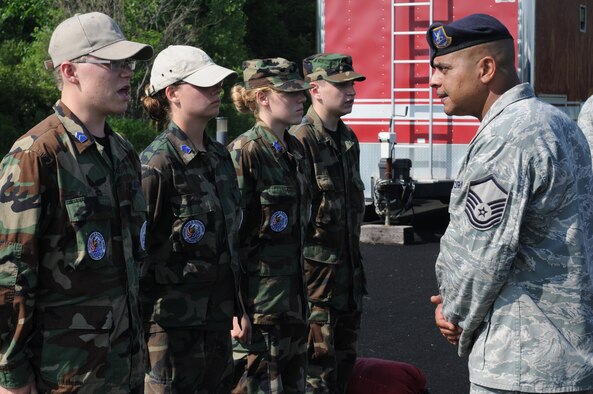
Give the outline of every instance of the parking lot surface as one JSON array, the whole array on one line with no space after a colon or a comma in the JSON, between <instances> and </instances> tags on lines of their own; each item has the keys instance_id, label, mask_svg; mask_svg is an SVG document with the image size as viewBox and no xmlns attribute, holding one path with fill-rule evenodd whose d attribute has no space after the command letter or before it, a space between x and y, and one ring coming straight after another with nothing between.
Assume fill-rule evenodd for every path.
<instances>
[{"instance_id":1,"label":"parking lot surface","mask_svg":"<svg viewBox=\"0 0 593 394\"><path fill-rule=\"evenodd\" d=\"M437 203L424 203L413 217L408 215L398 222L402 224L412 224L414 228L414 244L392 246L363 244L361 248L366 271L369 294L365 298L364 310L359 345L359 355L363 357L372 357L407 362L422 369L427 379L427 387L431 394L461 394L469 392L467 359L458 357L456 348L444 340L434 325L434 308L428 298L438 292L434 271L434 264L438 254L440 237L444 232L448 222L448 214L445 206Z\"/></svg>"}]
</instances>

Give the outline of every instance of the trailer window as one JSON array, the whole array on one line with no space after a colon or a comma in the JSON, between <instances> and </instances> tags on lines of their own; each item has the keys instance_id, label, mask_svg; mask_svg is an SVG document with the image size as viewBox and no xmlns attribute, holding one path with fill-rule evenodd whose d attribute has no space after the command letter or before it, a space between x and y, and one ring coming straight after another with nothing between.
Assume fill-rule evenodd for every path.
<instances>
[{"instance_id":1,"label":"trailer window","mask_svg":"<svg viewBox=\"0 0 593 394\"><path fill-rule=\"evenodd\" d=\"M587 22L587 9L586 5L580 5L579 12L580 32L586 32Z\"/></svg>"}]
</instances>

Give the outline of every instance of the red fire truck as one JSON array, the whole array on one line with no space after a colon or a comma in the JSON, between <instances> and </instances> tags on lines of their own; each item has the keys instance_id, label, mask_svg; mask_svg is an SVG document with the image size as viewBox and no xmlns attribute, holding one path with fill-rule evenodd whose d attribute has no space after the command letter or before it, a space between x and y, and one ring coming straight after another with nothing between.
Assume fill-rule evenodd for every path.
<instances>
[{"instance_id":1,"label":"red fire truck","mask_svg":"<svg viewBox=\"0 0 593 394\"><path fill-rule=\"evenodd\" d=\"M415 198L447 199L460 162L480 123L473 117L449 117L443 111L442 105L429 85L431 71L425 30L434 22L448 23L473 13L486 13L496 17L507 26L517 43L517 68L521 81L531 83L539 97L562 107L575 119L578 113L580 105L593 91L593 66L590 61L593 50L593 0L416 0L318 0L318 51L344 53L352 55L355 69L367 77L365 81L356 84L357 93L353 111L343 119L354 129L361 143L361 171L366 188L366 198L372 199L376 181L383 177L379 158L391 154L390 164L404 164L392 169L392 177L406 178L409 170ZM391 139L392 145L381 153L380 132L386 140ZM405 162L412 163L408 171Z\"/></svg>"}]
</instances>

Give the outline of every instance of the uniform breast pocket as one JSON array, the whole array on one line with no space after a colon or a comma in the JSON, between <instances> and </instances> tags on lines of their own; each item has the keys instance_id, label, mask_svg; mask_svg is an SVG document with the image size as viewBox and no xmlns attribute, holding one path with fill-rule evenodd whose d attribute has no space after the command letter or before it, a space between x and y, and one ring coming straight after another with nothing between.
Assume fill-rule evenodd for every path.
<instances>
[{"instance_id":1,"label":"uniform breast pocket","mask_svg":"<svg viewBox=\"0 0 593 394\"><path fill-rule=\"evenodd\" d=\"M190 256L205 259L215 258L217 255L217 243L216 214L216 205L210 197L198 197L194 195L182 195L171 199L171 205L174 217L171 235L173 252L181 253L185 253Z\"/></svg>"},{"instance_id":2,"label":"uniform breast pocket","mask_svg":"<svg viewBox=\"0 0 593 394\"><path fill-rule=\"evenodd\" d=\"M88 197L80 197L64 201L71 225L75 233L75 245L66 245L67 262L72 268L79 269L95 269L103 267L110 262L110 257L112 254L112 245L111 224L113 220L113 215L111 205L111 200L106 196L92 196Z\"/></svg>"},{"instance_id":3,"label":"uniform breast pocket","mask_svg":"<svg viewBox=\"0 0 593 394\"><path fill-rule=\"evenodd\" d=\"M299 221L297 217L297 193L294 187L282 185L274 185L261 192L260 199L262 210L262 223L260 229L260 237L264 239L273 240L284 239L288 237L295 236L295 226Z\"/></svg>"}]
</instances>

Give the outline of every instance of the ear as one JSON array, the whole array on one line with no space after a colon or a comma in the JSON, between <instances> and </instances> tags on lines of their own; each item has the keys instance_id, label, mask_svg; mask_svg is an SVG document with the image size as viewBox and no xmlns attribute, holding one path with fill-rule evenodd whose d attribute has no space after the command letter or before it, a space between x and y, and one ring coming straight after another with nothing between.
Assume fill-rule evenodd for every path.
<instances>
[{"instance_id":1,"label":"ear","mask_svg":"<svg viewBox=\"0 0 593 394\"><path fill-rule=\"evenodd\" d=\"M311 98L315 99L318 98L319 94L319 84L315 82L310 82L310 87L309 91Z\"/></svg>"},{"instance_id":2,"label":"ear","mask_svg":"<svg viewBox=\"0 0 593 394\"><path fill-rule=\"evenodd\" d=\"M172 85L170 85L165 88L165 94L169 102L177 104L180 100L178 92L178 86Z\"/></svg>"},{"instance_id":3,"label":"ear","mask_svg":"<svg viewBox=\"0 0 593 394\"><path fill-rule=\"evenodd\" d=\"M258 90L255 94L255 99L258 105L264 106L268 106L269 104L269 95L268 93L261 90Z\"/></svg>"},{"instance_id":4,"label":"ear","mask_svg":"<svg viewBox=\"0 0 593 394\"><path fill-rule=\"evenodd\" d=\"M74 84L78 84L79 82L76 66L72 63L68 62L63 62L60 66L60 71L62 75L62 80Z\"/></svg>"},{"instance_id":5,"label":"ear","mask_svg":"<svg viewBox=\"0 0 593 394\"><path fill-rule=\"evenodd\" d=\"M494 77L496 73L496 63L495 59L491 56L485 56L480 60L478 64L480 81L484 84L490 83Z\"/></svg>"}]
</instances>

